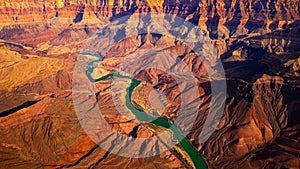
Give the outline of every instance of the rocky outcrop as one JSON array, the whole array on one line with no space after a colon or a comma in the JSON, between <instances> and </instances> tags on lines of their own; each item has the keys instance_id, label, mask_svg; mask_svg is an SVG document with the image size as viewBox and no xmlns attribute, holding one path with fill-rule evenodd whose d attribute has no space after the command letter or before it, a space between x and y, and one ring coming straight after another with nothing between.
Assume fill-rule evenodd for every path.
<instances>
[{"instance_id":1,"label":"rocky outcrop","mask_svg":"<svg viewBox=\"0 0 300 169\"><path fill-rule=\"evenodd\" d=\"M101 20L106 20L138 12L162 12L182 17L201 27L205 31L210 34L210 37L214 39L227 39L230 37L235 37L249 34L250 33L264 33L279 29L283 29L295 26L300 22L299 1L293 0L268 0L264 1L258 0L252 0L230 1L224 0L220 1L206 0L183 1L175 0L156 1L152 0L115 1L109 0L98 1L94 0L83 1L67 0L33 1L34 0L23 1L9 0L0 2L0 24L12 23L16 24L38 22L45 22L50 19L54 19L58 18L71 22L97 23Z\"/></svg>"},{"instance_id":2,"label":"rocky outcrop","mask_svg":"<svg viewBox=\"0 0 300 169\"><path fill-rule=\"evenodd\" d=\"M224 115L216 130L206 143L199 145L199 136L210 106L211 92L210 85L207 81L207 70L196 56L193 51L176 40L162 35L139 35L122 40L110 50L102 64L97 65L101 68L95 75L112 71L125 58L141 49L158 48L173 53L185 62L195 75L201 99L201 106L197 120L191 132L187 137L204 157L210 168L299 168L299 117L300 105L299 94L300 57L298 47L300 43L299 30L299 0L195 0L191 1L173 0L102 1L58 0L41 1L29 0L23 1L7 0L0 2L0 133L0 167L5 168L104 168L136 168L141 166L145 168L187 168L185 162L176 151L172 150L151 158L139 159L131 159L117 156L97 146L85 133L79 123L73 106L72 85L72 77L78 53L83 49L88 39L96 33L99 27L119 17L137 12L163 12L181 17L197 25L211 37L224 66L228 90ZM143 71L136 77L145 83L138 87L132 97L134 104L145 111L152 106L147 99L153 89L163 91L168 108L159 113L173 122L178 114L180 99L177 84L165 72L152 69ZM115 110L109 83L96 83L98 104L106 111L105 116L113 128L119 132L134 137L150 137L161 129L124 118Z\"/></svg>"}]
</instances>

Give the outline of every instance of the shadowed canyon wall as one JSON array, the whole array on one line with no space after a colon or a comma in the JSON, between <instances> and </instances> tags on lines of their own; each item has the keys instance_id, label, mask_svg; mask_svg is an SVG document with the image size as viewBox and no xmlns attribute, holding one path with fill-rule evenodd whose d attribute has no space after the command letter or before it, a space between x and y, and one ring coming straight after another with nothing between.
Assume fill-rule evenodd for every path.
<instances>
[{"instance_id":1,"label":"shadowed canyon wall","mask_svg":"<svg viewBox=\"0 0 300 169\"><path fill-rule=\"evenodd\" d=\"M206 143L199 145L198 139L210 105L211 93L209 83L201 78L205 75L202 63L196 59L194 53L175 40L162 35L138 35L119 42L106 56L101 68L106 71L113 69L121 59L126 58L130 52L159 47L174 53L192 69L196 77L203 105L193 130L187 137L204 157L210 168L299 168L300 110L300 77L300 2L295 0L144 0L37 0L0 0L0 143L0 168L117 168L121 166L129 168L141 167L150 168L187 168L186 161L173 149L158 156L144 159L131 159L117 156L100 148L88 137L79 124L72 102L72 77L76 60L86 43L102 26L122 16L143 12L162 12L181 17L200 27L211 39L222 61L225 70L227 85L227 97L224 115L216 130ZM108 111L106 115L114 129L129 135L140 136L151 136L155 130L149 130L150 126L123 118L112 108L114 103L110 95L110 83L101 83L96 85L98 104ZM175 84L163 73L152 70L146 70L138 78L148 83L134 91L133 101L141 107L149 107L146 96L153 87L164 89L174 111L162 115L172 121L176 116L176 106L178 102Z\"/></svg>"}]
</instances>

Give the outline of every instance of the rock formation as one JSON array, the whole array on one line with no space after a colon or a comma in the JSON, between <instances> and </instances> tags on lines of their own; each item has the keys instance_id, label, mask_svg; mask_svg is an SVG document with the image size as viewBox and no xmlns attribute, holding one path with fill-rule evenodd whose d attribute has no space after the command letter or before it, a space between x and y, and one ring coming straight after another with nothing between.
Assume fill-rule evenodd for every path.
<instances>
[{"instance_id":1,"label":"rock formation","mask_svg":"<svg viewBox=\"0 0 300 169\"><path fill-rule=\"evenodd\" d=\"M99 66L99 71L112 71L120 61L140 49L162 48L177 54L195 72L202 102L198 118L191 133L187 137L205 159L210 168L300 168L299 148L300 74L300 34L300 2L296 0L152 0L52 0L46 1L24 0L2 0L0 4L0 122L0 168L137 168L141 166L145 168L186 168L190 166L175 148L155 157L140 159L131 159L115 155L97 146L86 134L81 127L74 109L72 99L72 78L76 59L88 40L104 25L126 15L145 12L162 12L178 16L200 27L211 39L222 61L225 70L227 86L227 94L224 115L215 132L204 144L199 145L198 138L210 105L211 89L203 74L206 70L191 50L177 41L166 36L148 35L138 35L119 42L108 54L106 59ZM132 97L134 103L144 109L151 107L146 98L152 88L164 90L169 106L161 115L172 121L176 120L179 100L176 85L162 72L147 69L137 77L147 83L135 91ZM109 83L96 83L98 103L107 111L106 117L113 128L121 133L136 137L150 137L161 129L124 118L113 107L113 102L110 93L111 87Z\"/></svg>"}]
</instances>

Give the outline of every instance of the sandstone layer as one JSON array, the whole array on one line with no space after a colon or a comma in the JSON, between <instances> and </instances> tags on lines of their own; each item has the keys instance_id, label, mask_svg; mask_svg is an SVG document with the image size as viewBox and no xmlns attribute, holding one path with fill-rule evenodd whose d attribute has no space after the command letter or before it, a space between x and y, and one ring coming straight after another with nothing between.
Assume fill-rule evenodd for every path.
<instances>
[{"instance_id":1,"label":"sandstone layer","mask_svg":"<svg viewBox=\"0 0 300 169\"><path fill-rule=\"evenodd\" d=\"M26 0L22 1L10 0L1 0L0 5L0 124L0 168L156 168L186 168L191 167L178 151L178 147L155 157L140 159L126 158L115 155L99 147L86 134L81 127L73 106L72 79L76 60L90 38L106 24L126 15L147 12L162 12L177 16L198 26L211 38L225 69L227 88L225 112L220 123L211 137L203 144L199 144L199 136L210 107L211 89L205 68L193 51L176 40L162 35L137 35L121 41L111 49L102 63L98 65L98 72L94 72L95 77L114 70L118 64L132 53L147 49L162 49L174 53L188 65L195 75L200 95L200 112L191 132L187 137L205 159L210 168L300 168L299 128L300 92L300 49L300 23L300 2L296 0L196 0L190 1L168 0L119 1L105 0L101 1L59 0L40 1ZM146 83L137 88L132 97L134 104L145 110L149 110L152 103L147 100L153 88L164 92L167 108L159 114L171 121L176 120L180 102L179 92L175 82L164 72L153 70L145 70L136 77ZM105 117L112 127L119 132L134 137L150 137L154 134L161 132L160 128L140 123L132 118L127 119L120 115L113 105L110 82L96 83L97 103L106 111Z\"/></svg>"}]
</instances>

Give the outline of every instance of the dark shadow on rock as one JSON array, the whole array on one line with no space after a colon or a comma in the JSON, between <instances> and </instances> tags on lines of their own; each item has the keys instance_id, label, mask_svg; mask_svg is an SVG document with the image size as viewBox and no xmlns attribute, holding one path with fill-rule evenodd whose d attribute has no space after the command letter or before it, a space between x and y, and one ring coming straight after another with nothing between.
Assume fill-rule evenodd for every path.
<instances>
[{"instance_id":1,"label":"dark shadow on rock","mask_svg":"<svg viewBox=\"0 0 300 169\"><path fill-rule=\"evenodd\" d=\"M20 110L31 106L37 103L38 102L39 102L39 100L37 101L28 101L20 105L9 110L5 111L1 113L0 112L0 117L5 117L10 115L14 113L15 113L15 112Z\"/></svg>"},{"instance_id":2,"label":"dark shadow on rock","mask_svg":"<svg viewBox=\"0 0 300 169\"><path fill-rule=\"evenodd\" d=\"M79 10L77 12L75 17L73 21L75 23L81 22L83 19L83 18L85 7L84 5L80 5Z\"/></svg>"}]
</instances>

